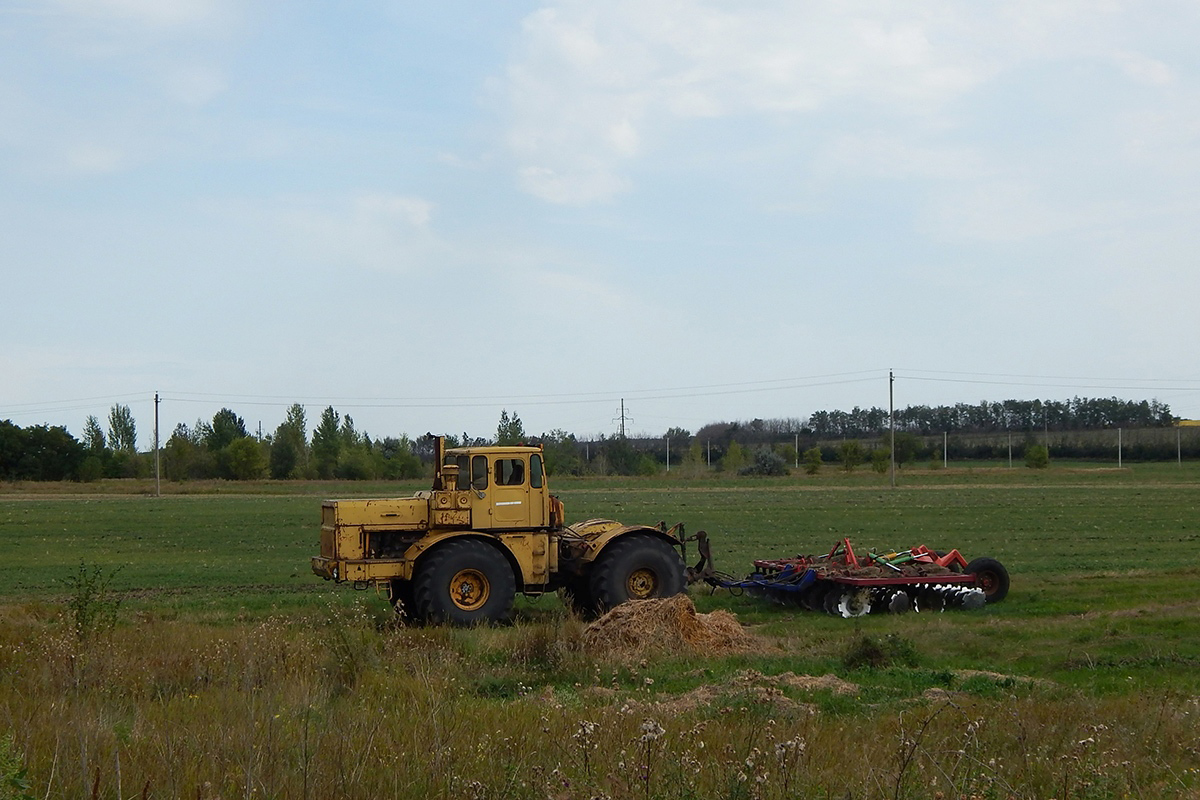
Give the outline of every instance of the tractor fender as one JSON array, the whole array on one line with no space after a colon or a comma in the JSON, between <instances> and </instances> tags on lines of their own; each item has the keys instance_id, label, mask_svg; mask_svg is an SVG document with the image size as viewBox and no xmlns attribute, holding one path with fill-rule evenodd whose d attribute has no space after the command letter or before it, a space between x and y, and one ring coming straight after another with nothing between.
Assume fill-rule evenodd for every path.
<instances>
[{"instance_id":1,"label":"tractor fender","mask_svg":"<svg viewBox=\"0 0 1200 800\"><path fill-rule=\"evenodd\" d=\"M517 542L508 543L507 538L481 532L467 530L465 531L450 531L425 536L410 546L405 552L403 557L408 567L404 579L412 580L419 569L422 561L441 545L451 540L466 539L479 540L494 548L502 554L509 563L520 592L546 582L545 576L538 574L528 554L531 548L519 545L520 554L514 552L513 547ZM523 536L518 538L523 545L527 538Z\"/></svg>"},{"instance_id":2,"label":"tractor fender","mask_svg":"<svg viewBox=\"0 0 1200 800\"><path fill-rule=\"evenodd\" d=\"M641 525L624 525L617 521L601 519L593 519L570 526L568 530L572 531L578 538L571 543L571 548L575 554L577 563L581 565L594 561L611 542L630 534L649 534L673 546L679 546L680 541L658 527Z\"/></svg>"}]
</instances>

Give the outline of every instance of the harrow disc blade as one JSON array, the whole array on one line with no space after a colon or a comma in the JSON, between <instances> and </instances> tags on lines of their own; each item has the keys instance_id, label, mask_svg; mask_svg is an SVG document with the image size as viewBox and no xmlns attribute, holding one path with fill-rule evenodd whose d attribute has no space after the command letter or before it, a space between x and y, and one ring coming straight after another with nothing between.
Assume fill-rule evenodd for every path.
<instances>
[{"instance_id":1,"label":"harrow disc blade","mask_svg":"<svg viewBox=\"0 0 1200 800\"><path fill-rule=\"evenodd\" d=\"M869 588L861 588L859 589L848 589L842 590L838 599L836 609L838 614L844 618L851 618L863 616L869 612L871 607L871 593Z\"/></svg>"},{"instance_id":2,"label":"harrow disc blade","mask_svg":"<svg viewBox=\"0 0 1200 800\"><path fill-rule=\"evenodd\" d=\"M895 591L891 597L887 604L887 610L892 613L905 613L911 610L915 610L914 606L908 594L903 591Z\"/></svg>"},{"instance_id":3,"label":"harrow disc blade","mask_svg":"<svg viewBox=\"0 0 1200 800\"><path fill-rule=\"evenodd\" d=\"M982 589L970 589L963 593L961 601L961 607L966 610L976 610L982 608L986 603L986 595Z\"/></svg>"}]
</instances>

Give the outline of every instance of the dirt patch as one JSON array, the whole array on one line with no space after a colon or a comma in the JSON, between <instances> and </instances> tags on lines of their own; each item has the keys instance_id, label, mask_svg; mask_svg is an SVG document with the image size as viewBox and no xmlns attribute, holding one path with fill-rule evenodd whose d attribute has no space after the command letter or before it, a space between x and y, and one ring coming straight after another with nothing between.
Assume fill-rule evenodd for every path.
<instances>
[{"instance_id":1,"label":"dirt patch","mask_svg":"<svg viewBox=\"0 0 1200 800\"><path fill-rule=\"evenodd\" d=\"M703 685L678 695L663 693L648 698L634 696L603 687L592 687L585 693L619 706L623 714L631 712L665 714L673 716L719 705L724 706L752 705L769 707L780 713L817 713L817 706L790 697L785 689L798 689L804 691L828 690L836 694L857 694L860 688L831 674L822 676L796 675L790 672L774 675L765 675L755 670L741 670L723 682Z\"/></svg>"},{"instance_id":2,"label":"dirt patch","mask_svg":"<svg viewBox=\"0 0 1200 800\"><path fill-rule=\"evenodd\" d=\"M590 654L624 660L636 659L650 652L696 653L708 655L723 655L754 650L759 645L732 613L721 610L699 615L690 597L682 594L675 597L628 602L616 607L587 627L583 635L584 647Z\"/></svg>"}]
</instances>

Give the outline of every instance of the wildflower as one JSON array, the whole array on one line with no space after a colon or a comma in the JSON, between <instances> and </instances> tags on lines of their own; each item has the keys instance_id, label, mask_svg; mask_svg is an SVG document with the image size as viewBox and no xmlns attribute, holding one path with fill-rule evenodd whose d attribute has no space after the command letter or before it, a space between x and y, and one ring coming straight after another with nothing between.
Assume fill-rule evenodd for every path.
<instances>
[{"instance_id":1,"label":"wildflower","mask_svg":"<svg viewBox=\"0 0 1200 800\"><path fill-rule=\"evenodd\" d=\"M641 742L649 742L659 738L665 733L665 729L655 720L648 718L643 721L641 728L642 734L640 738Z\"/></svg>"}]
</instances>

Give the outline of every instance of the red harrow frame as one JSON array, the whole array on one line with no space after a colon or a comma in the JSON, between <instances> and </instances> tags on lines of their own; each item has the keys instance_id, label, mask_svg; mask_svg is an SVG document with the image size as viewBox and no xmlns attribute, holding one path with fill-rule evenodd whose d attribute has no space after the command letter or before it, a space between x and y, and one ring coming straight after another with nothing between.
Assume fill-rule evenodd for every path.
<instances>
[{"instance_id":1,"label":"red harrow frame","mask_svg":"<svg viewBox=\"0 0 1200 800\"><path fill-rule=\"evenodd\" d=\"M956 549L942 554L921 544L906 551L882 553L856 553L848 537L840 540L825 555L753 561L754 572L741 581L712 570L708 538L701 532L696 535L702 560L688 574L694 580L703 580L715 588L723 588L849 618L873 612L940 611L950 608L974 609L1004 600L1009 588L1009 574L1002 564L992 558L979 558L969 562Z\"/></svg>"}]
</instances>

